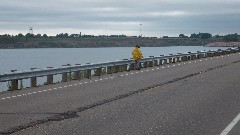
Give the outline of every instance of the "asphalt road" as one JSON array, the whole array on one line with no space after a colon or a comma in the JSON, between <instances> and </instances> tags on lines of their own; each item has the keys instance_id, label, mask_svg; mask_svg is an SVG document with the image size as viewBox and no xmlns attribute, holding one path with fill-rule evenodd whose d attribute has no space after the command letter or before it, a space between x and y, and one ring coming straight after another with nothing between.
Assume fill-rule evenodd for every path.
<instances>
[{"instance_id":1,"label":"asphalt road","mask_svg":"<svg viewBox=\"0 0 240 135\"><path fill-rule=\"evenodd\" d=\"M207 58L150 68L145 68L140 70L120 73L76 81L69 82L10 92L0 93L0 134L35 135L44 135L89 134L104 135L111 134L147 134L170 135L218 135L226 132L230 135L240 135L240 123L235 121L233 128L226 128L240 112L240 54L233 54L216 57Z\"/></svg>"}]
</instances>

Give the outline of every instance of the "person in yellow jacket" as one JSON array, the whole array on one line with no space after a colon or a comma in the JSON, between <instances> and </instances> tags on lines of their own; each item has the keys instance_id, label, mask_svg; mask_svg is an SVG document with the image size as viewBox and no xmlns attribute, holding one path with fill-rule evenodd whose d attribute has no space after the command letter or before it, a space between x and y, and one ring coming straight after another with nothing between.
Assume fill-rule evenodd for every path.
<instances>
[{"instance_id":1,"label":"person in yellow jacket","mask_svg":"<svg viewBox=\"0 0 240 135\"><path fill-rule=\"evenodd\" d=\"M139 48L141 47L138 45L136 45L132 51L132 55L135 62L135 69L140 70L141 68L140 61L143 57L141 52Z\"/></svg>"}]
</instances>

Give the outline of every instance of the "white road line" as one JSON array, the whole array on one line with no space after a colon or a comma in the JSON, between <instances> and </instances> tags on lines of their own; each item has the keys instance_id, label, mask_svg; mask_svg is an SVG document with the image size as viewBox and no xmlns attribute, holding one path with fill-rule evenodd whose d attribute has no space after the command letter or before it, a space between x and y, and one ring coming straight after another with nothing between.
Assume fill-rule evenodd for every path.
<instances>
[{"instance_id":1,"label":"white road line","mask_svg":"<svg viewBox=\"0 0 240 135\"><path fill-rule=\"evenodd\" d=\"M57 87L60 89L62 89L62 87Z\"/></svg>"},{"instance_id":2,"label":"white road line","mask_svg":"<svg viewBox=\"0 0 240 135\"><path fill-rule=\"evenodd\" d=\"M102 81L102 79L98 79L101 81Z\"/></svg>"},{"instance_id":3,"label":"white road line","mask_svg":"<svg viewBox=\"0 0 240 135\"><path fill-rule=\"evenodd\" d=\"M150 70L145 70L148 72Z\"/></svg>"},{"instance_id":4,"label":"white road line","mask_svg":"<svg viewBox=\"0 0 240 135\"><path fill-rule=\"evenodd\" d=\"M79 85L82 85L82 83L79 83Z\"/></svg>"},{"instance_id":5,"label":"white road line","mask_svg":"<svg viewBox=\"0 0 240 135\"><path fill-rule=\"evenodd\" d=\"M128 76L128 74L125 75Z\"/></svg>"},{"instance_id":6,"label":"white road line","mask_svg":"<svg viewBox=\"0 0 240 135\"><path fill-rule=\"evenodd\" d=\"M139 72L136 72L137 75Z\"/></svg>"},{"instance_id":7,"label":"white road line","mask_svg":"<svg viewBox=\"0 0 240 135\"><path fill-rule=\"evenodd\" d=\"M158 71L160 68L157 68Z\"/></svg>"},{"instance_id":8,"label":"white road line","mask_svg":"<svg viewBox=\"0 0 240 135\"><path fill-rule=\"evenodd\" d=\"M43 90L45 92L48 90Z\"/></svg>"},{"instance_id":9,"label":"white road line","mask_svg":"<svg viewBox=\"0 0 240 135\"><path fill-rule=\"evenodd\" d=\"M231 130L237 123L240 119L240 113L239 113L228 126L224 129L220 135L227 135Z\"/></svg>"},{"instance_id":10,"label":"white road line","mask_svg":"<svg viewBox=\"0 0 240 135\"><path fill-rule=\"evenodd\" d=\"M14 98L17 96L12 96Z\"/></svg>"},{"instance_id":11,"label":"white road line","mask_svg":"<svg viewBox=\"0 0 240 135\"><path fill-rule=\"evenodd\" d=\"M108 78L104 78L107 80L108 80Z\"/></svg>"},{"instance_id":12,"label":"white road line","mask_svg":"<svg viewBox=\"0 0 240 135\"><path fill-rule=\"evenodd\" d=\"M28 95L31 95L33 93L28 93Z\"/></svg>"},{"instance_id":13,"label":"white road line","mask_svg":"<svg viewBox=\"0 0 240 135\"><path fill-rule=\"evenodd\" d=\"M7 97L5 98L10 99L12 97Z\"/></svg>"},{"instance_id":14,"label":"white road line","mask_svg":"<svg viewBox=\"0 0 240 135\"><path fill-rule=\"evenodd\" d=\"M152 69L153 72L155 69Z\"/></svg>"},{"instance_id":15,"label":"white road line","mask_svg":"<svg viewBox=\"0 0 240 135\"><path fill-rule=\"evenodd\" d=\"M161 67L164 68L166 67Z\"/></svg>"},{"instance_id":16,"label":"white road line","mask_svg":"<svg viewBox=\"0 0 240 135\"><path fill-rule=\"evenodd\" d=\"M145 71L140 71L143 73Z\"/></svg>"},{"instance_id":17,"label":"white road line","mask_svg":"<svg viewBox=\"0 0 240 135\"><path fill-rule=\"evenodd\" d=\"M38 91L38 93L41 93L43 91Z\"/></svg>"},{"instance_id":18,"label":"white road line","mask_svg":"<svg viewBox=\"0 0 240 135\"><path fill-rule=\"evenodd\" d=\"M133 73L130 74L133 75Z\"/></svg>"},{"instance_id":19,"label":"white road line","mask_svg":"<svg viewBox=\"0 0 240 135\"><path fill-rule=\"evenodd\" d=\"M33 94L36 94L36 92L33 92Z\"/></svg>"},{"instance_id":20,"label":"white road line","mask_svg":"<svg viewBox=\"0 0 240 135\"><path fill-rule=\"evenodd\" d=\"M64 88L67 88L69 86L64 86Z\"/></svg>"},{"instance_id":21,"label":"white road line","mask_svg":"<svg viewBox=\"0 0 240 135\"><path fill-rule=\"evenodd\" d=\"M168 68L170 67L169 65Z\"/></svg>"},{"instance_id":22,"label":"white road line","mask_svg":"<svg viewBox=\"0 0 240 135\"><path fill-rule=\"evenodd\" d=\"M96 83L98 80L95 80Z\"/></svg>"},{"instance_id":23,"label":"white road line","mask_svg":"<svg viewBox=\"0 0 240 135\"><path fill-rule=\"evenodd\" d=\"M174 64L173 66L175 66Z\"/></svg>"},{"instance_id":24,"label":"white road line","mask_svg":"<svg viewBox=\"0 0 240 135\"><path fill-rule=\"evenodd\" d=\"M79 84L74 84L76 86Z\"/></svg>"},{"instance_id":25,"label":"white road line","mask_svg":"<svg viewBox=\"0 0 240 135\"><path fill-rule=\"evenodd\" d=\"M122 77L125 75L120 75Z\"/></svg>"},{"instance_id":26,"label":"white road line","mask_svg":"<svg viewBox=\"0 0 240 135\"><path fill-rule=\"evenodd\" d=\"M7 98L2 98L0 99L5 100Z\"/></svg>"},{"instance_id":27,"label":"white road line","mask_svg":"<svg viewBox=\"0 0 240 135\"><path fill-rule=\"evenodd\" d=\"M17 95L19 97L22 95Z\"/></svg>"},{"instance_id":28,"label":"white road line","mask_svg":"<svg viewBox=\"0 0 240 135\"><path fill-rule=\"evenodd\" d=\"M86 84L89 82L84 82Z\"/></svg>"},{"instance_id":29,"label":"white road line","mask_svg":"<svg viewBox=\"0 0 240 135\"><path fill-rule=\"evenodd\" d=\"M191 63L190 61L189 63Z\"/></svg>"},{"instance_id":30,"label":"white road line","mask_svg":"<svg viewBox=\"0 0 240 135\"><path fill-rule=\"evenodd\" d=\"M182 64L177 64L180 66Z\"/></svg>"}]
</instances>

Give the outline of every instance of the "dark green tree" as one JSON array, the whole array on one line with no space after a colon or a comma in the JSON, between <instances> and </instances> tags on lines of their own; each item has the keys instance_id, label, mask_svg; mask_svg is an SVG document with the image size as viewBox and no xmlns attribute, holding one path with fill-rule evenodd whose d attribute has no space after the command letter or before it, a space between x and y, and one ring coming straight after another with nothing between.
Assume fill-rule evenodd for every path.
<instances>
[{"instance_id":1,"label":"dark green tree","mask_svg":"<svg viewBox=\"0 0 240 135\"><path fill-rule=\"evenodd\" d=\"M180 33L179 38L187 38L188 36L183 35L185 34L181 34Z\"/></svg>"},{"instance_id":2,"label":"dark green tree","mask_svg":"<svg viewBox=\"0 0 240 135\"><path fill-rule=\"evenodd\" d=\"M238 37L237 33L233 34L229 34L223 37L224 39L224 41L229 42L237 42L238 41Z\"/></svg>"},{"instance_id":3,"label":"dark green tree","mask_svg":"<svg viewBox=\"0 0 240 135\"><path fill-rule=\"evenodd\" d=\"M199 37L201 37L201 39L207 39L212 37L212 34L208 33L199 33Z\"/></svg>"},{"instance_id":4,"label":"dark green tree","mask_svg":"<svg viewBox=\"0 0 240 135\"><path fill-rule=\"evenodd\" d=\"M43 34L43 38L48 38L47 34Z\"/></svg>"},{"instance_id":5,"label":"dark green tree","mask_svg":"<svg viewBox=\"0 0 240 135\"><path fill-rule=\"evenodd\" d=\"M20 33L16 36L19 37L23 37L25 36L21 33Z\"/></svg>"},{"instance_id":6,"label":"dark green tree","mask_svg":"<svg viewBox=\"0 0 240 135\"><path fill-rule=\"evenodd\" d=\"M30 38L34 37L34 34L27 33L25 36L25 37Z\"/></svg>"}]
</instances>

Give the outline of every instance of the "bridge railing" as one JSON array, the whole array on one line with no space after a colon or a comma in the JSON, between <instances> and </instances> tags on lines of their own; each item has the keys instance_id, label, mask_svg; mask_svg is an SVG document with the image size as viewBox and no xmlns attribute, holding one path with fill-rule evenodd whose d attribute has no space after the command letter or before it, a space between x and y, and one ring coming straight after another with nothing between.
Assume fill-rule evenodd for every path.
<instances>
[{"instance_id":1,"label":"bridge railing","mask_svg":"<svg viewBox=\"0 0 240 135\"><path fill-rule=\"evenodd\" d=\"M46 76L47 78L45 85L46 84L53 84L53 79L54 79L53 75L59 74L63 75L62 76L61 82L65 82L73 80L78 80L82 78L89 78L93 76L100 76L104 74L109 74L126 71L133 70L135 65L134 61L131 59L122 59L124 60L108 62L91 64L90 63L82 65L78 64L79 65L63 65L63 67L56 68L52 67L49 67L45 69L39 69L33 68L32 70L26 71L19 71L13 70L12 72L8 73L4 73L0 74L0 82L5 82L9 81L10 82L10 86L8 90L17 90L22 88L19 88L19 81L23 79L30 79L30 87L37 87L37 78ZM170 54L167 56L162 55L158 56L150 56L147 58L143 58L141 63L143 68L157 66L165 64L169 64L179 62L210 57L223 55L227 54L240 52L240 48L230 48L225 50L211 51L199 51L194 53L190 52L182 54L183 53L174 54Z\"/></svg>"}]
</instances>

